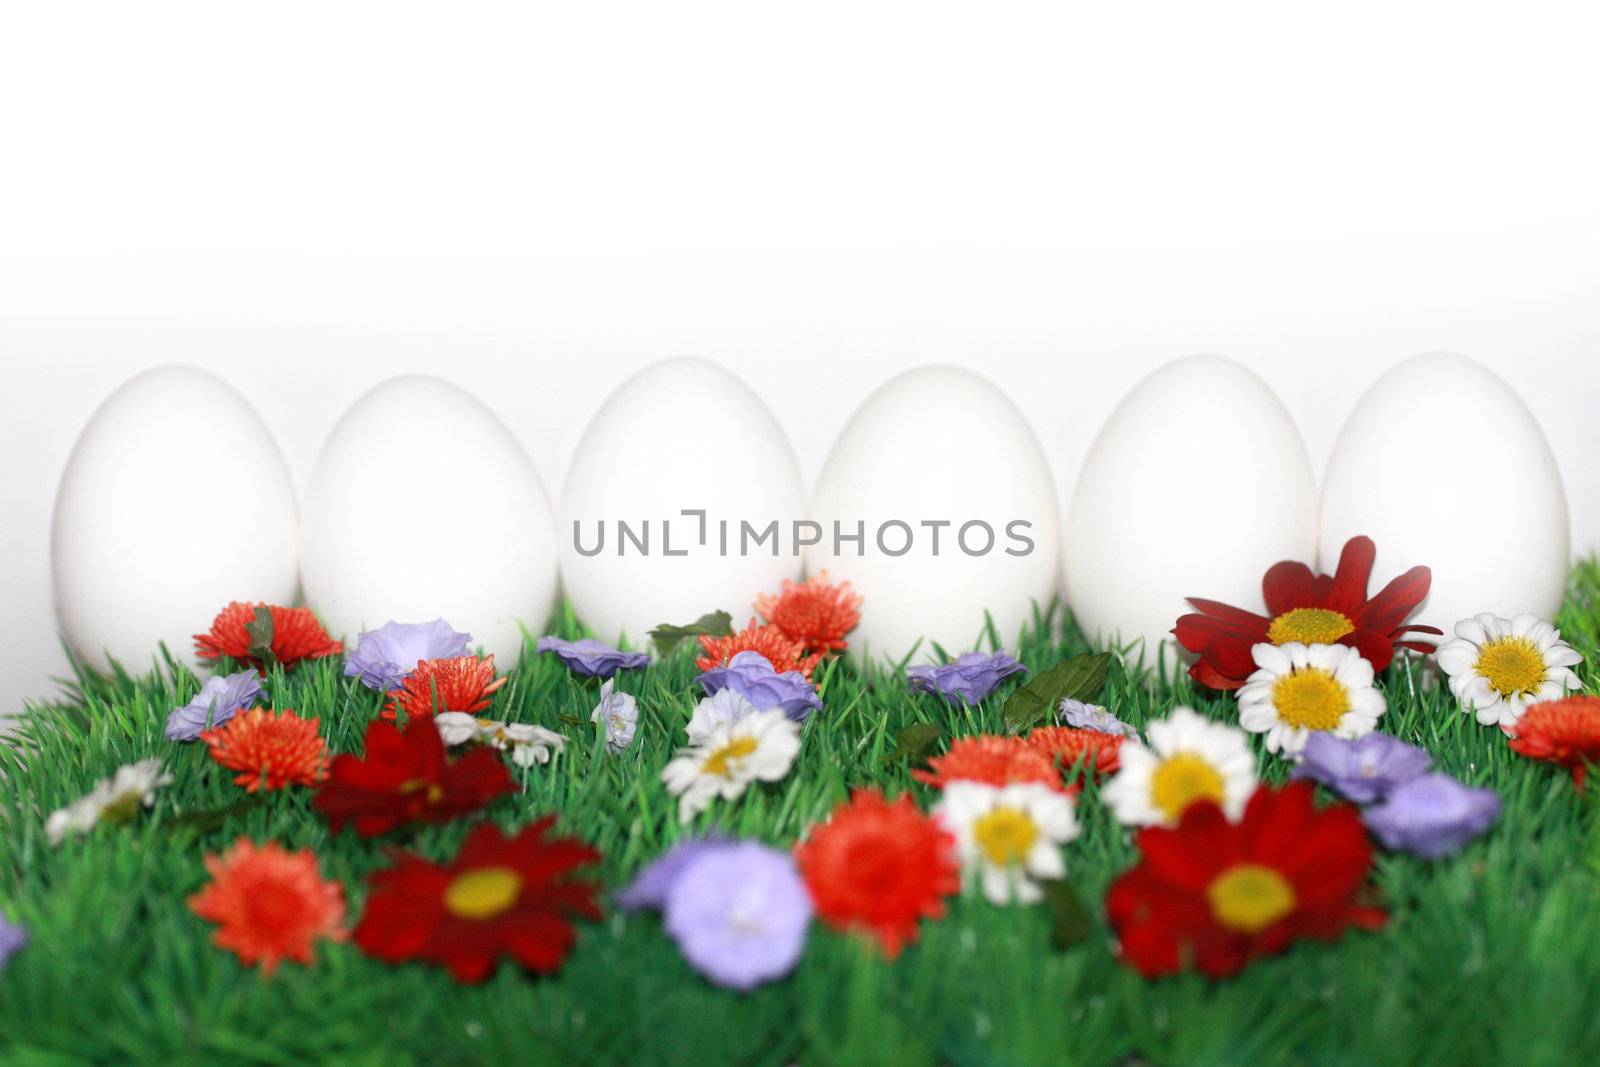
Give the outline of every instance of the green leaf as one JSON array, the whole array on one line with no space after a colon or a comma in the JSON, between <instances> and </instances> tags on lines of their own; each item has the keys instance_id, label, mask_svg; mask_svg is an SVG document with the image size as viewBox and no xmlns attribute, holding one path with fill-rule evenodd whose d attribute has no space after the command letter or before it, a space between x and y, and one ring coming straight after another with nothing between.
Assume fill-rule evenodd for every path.
<instances>
[{"instance_id":1,"label":"green leaf","mask_svg":"<svg viewBox=\"0 0 1600 1067\"><path fill-rule=\"evenodd\" d=\"M1092 934L1095 926L1093 917L1073 886L1065 880L1053 880L1042 883L1046 902L1052 912L1051 943L1054 948L1067 949L1083 942Z\"/></svg>"},{"instance_id":2,"label":"green leaf","mask_svg":"<svg viewBox=\"0 0 1600 1067\"><path fill-rule=\"evenodd\" d=\"M198 834L210 833L220 829L231 816L240 815L262 805L266 798L260 794L253 794L220 808L189 811L169 817L163 822L163 828L172 832L190 830Z\"/></svg>"},{"instance_id":3,"label":"green leaf","mask_svg":"<svg viewBox=\"0 0 1600 1067\"><path fill-rule=\"evenodd\" d=\"M258 606L255 610L254 619L244 627L250 640L247 654L260 660L263 665L269 665L273 660L272 648L274 635L274 625L270 608L266 606Z\"/></svg>"},{"instance_id":4,"label":"green leaf","mask_svg":"<svg viewBox=\"0 0 1600 1067\"><path fill-rule=\"evenodd\" d=\"M660 656L665 658L685 639L696 636L730 636L733 632L731 615L727 611L718 610L702 616L694 622L686 625L663 624L649 631L649 636L655 644Z\"/></svg>"},{"instance_id":5,"label":"green leaf","mask_svg":"<svg viewBox=\"0 0 1600 1067\"><path fill-rule=\"evenodd\" d=\"M884 762L891 762L899 760L918 761L924 758L942 736L942 728L931 723L918 723L902 729L896 733L896 747L884 756Z\"/></svg>"},{"instance_id":6,"label":"green leaf","mask_svg":"<svg viewBox=\"0 0 1600 1067\"><path fill-rule=\"evenodd\" d=\"M1003 708L1004 721L1013 732L1020 731L1048 716L1065 699L1087 701L1097 696L1103 686L1113 658L1110 652L1096 654L1084 653L1057 664L1011 694Z\"/></svg>"}]
</instances>

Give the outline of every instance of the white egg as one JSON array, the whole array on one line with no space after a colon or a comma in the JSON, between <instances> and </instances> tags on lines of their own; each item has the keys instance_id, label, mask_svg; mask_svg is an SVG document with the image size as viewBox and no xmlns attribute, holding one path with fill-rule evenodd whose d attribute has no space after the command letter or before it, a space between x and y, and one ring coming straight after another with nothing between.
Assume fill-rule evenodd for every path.
<instances>
[{"instance_id":1,"label":"white egg","mask_svg":"<svg viewBox=\"0 0 1600 1067\"><path fill-rule=\"evenodd\" d=\"M1285 558L1311 563L1316 551L1316 488L1306 449L1295 424L1267 383L1237 361L1200 354L1168 363L1143 380L1116 408L1092 444L1076 486L1065 524L1063 566L1068 603L1083 631L1099 645L1125 647L1149 669L1161 665L1169 675L1177 663L1171 632L1190 595L1215 599L1256 612L1263 612L1262 577L1269 566Z\"/></svg>"},{"instance_id":2,"label":"white egg","mask_svg":"<svg viewBox=\"0 0 1600 1067\"><path fill-rule=\"evenodd\" d=\"M352 642L360 632L390 621L420 622L442 617L496 658L501 670L517 665L523 642L521 625L539 637L554 605L557 572L552 513L546 491L530 458L498 417L469 393L441 379L404 375L381 383L358 399L339 421L323 446L306 487L302 511L302 575L306 600L333 634Z\"/></svg>"},{"instance_id":3,"label":"white egg","mask_svg":"<svg viewBox=\"0 0 1600 1067\"><path fill-rule=\"evenodd\" d=\"M826 570L831 580L848 580L863 597L861 626L850 639L853 652L898 662L916 649L917 660L931 656L934 642L953 655L987 645L986 611L1003 646L1013 649L1024 624L1053 599L1058 572L1058 510L1053 477L1033 430L1017 407L987 378L955 367L931 366L911 370L885 383L859 407L836 441L818 481L811 508L820 542L806 550L808 574Z\"/></svg>"},{"instance_id":4,"label":"white egg","mask_svg":"<svg viewBox=\"0 0 1600 1067\"><path fill-rule=\"evenodd\" d=\"M578 445L563 487L558 528L563 585L578 617L601 639L645 647L649 630L664 623L685 624L712 610L728 610L739 628L753 616L753 598L799 576L800 560L793 543L793 523L803 516L803 493L793 449L770 411L748 387L720 366L700 359L679 358L655 363L618 387L602 405Z\"/></svg>"},{"instance_id":5,"label":"white egg","mask_svg":"<svg viewBox=\"0 0 1600 1067\"><path fill-rule=\"evenodd\" d=\"M193 663L193 634L206 631L216 614L232 599L292 603L297 585L296 510L292 483L276 443L251 405L224 381L194 367L168 366L146 371L123 385L90 418L71 453L56 497L52 533L52 568L57 611L66 641L87 664L104 671L108 656L133 672L150 668L159 641L178 659Z\"/></svg>"},{"instance_id":6,"label":"white egg","mask_svg":"<svg viewBox=\"0 0 1600 1067\"><path fill-rule=\"evenodd\" d=\"M1432 354L1413 358L1389 370L1371 386L1353 409L1331 451L1323 485L1321 511L1321 559L1324 570L1336 564L1341 546L1349 537L1365 534L1375 541L1377 552L1369 593L1416 564L1432 570L1431 594L1411 621L1441 627L1448 635L1456 621L1484 611L1510 617L1526 611L1551 619L1562 601L1567 577L1570 532L1566 498L1556 462L1537 421L1510 386L1478 362L1458 355Z\"/></svg>"}]
</instances>

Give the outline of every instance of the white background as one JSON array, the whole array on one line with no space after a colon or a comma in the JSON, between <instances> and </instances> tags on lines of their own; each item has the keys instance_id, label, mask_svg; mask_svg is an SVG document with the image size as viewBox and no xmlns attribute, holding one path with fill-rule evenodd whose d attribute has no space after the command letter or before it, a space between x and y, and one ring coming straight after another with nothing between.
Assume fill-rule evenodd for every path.
<instances>
[{"instance_id":1,"label":"white background","mask_svg":"<svg viewBox=\"0 0 1600 1067\"><path fill-rule=\"evenodd\" d=\"M1347 409L1384 367L1422 350L1459 350L1494 366L1536 410L1566 471L1578 548L1600 542L1600 152L1595 24L1578 5L1089 5L771 5L747 2L723 6L563 4L498 11L467 5L218 4L8 5L0 16L0 629L0 709L43 691L61 666L48 593L48 522L55 486L74 438L94 407L131 373L175 359L210 367L250 396L278 438L300 484L337 415L372 382L408 370L441 372L488 401L521 437L554 494L588 417L622 378L660 356L695 353L723 361L765 397L792 440L809 480L852 409L887 376L924 361L967 363L994 377L1029 415L1065 489L1098 425L1135 379L1165 360L1201 350L1232 354L1261 372L1297 417L1318 468ZM201 514L223 475L199 460L173 478ZM1417 440L1411 464L1494 442Z\"/></svg>"}]
</instances>

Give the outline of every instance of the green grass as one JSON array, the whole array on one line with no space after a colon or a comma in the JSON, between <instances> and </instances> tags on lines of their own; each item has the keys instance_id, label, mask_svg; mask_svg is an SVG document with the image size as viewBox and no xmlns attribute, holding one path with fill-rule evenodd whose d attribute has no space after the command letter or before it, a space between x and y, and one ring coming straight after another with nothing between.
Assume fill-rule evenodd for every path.
<instances>
[{"instance_id":1,"label":"green grass","mask_svg":"<svg viewBox=\"0 0 1600 1067\"><path fill-rule=\"evenodd\" d=\"M583 928L578 947L559 976L537 979L506 963L485 985L462 988L431 966L382 966L349 945L323 944L314 967L289 964L268 980L210 944L210 930L183 903L206 879L201 857L243 835L317 850L325 873L344 881L358 916L365 874L386 863L381 845L329 831L304 789L278 793L207 828L179 814L225 808L243 795L201 747L162 740L166 712L198 690L194 675L171 668L145 677L79 678L59 701L28 707L17 746L0 748L0 910L29 927L33 941L0 976L0 1060L6 1064L127 1063L270 1063L854 1064L858 1063L1264 1065L1574 1064L1600 1056L1600 811L1560 770L1521 759L1412 671L1395 669L1382 681L1391 705L1383 728L1429 748L1441 769L1501 793L1505 813L1496 828L1457 857L1436 863L1383 855L1373 878L1393 917L1385 930L1300 946L1215 984L1193 976L1146 982L1117 961L1100 905L1106 885L1135 860L1130 838L1089 791L1079 805L1085 833L1067 847L1068 870L1097 922L1087 942L1056 951L1045 908L1001 909L969 895L892 964L855 940L816 926L797 974L745 997L711 988L684 965L655 917L614 914ZM885 762L900 727L934 721L949 735L1002 730L1000 707L1010 683L979 709L955 711L883 674L866 678L837 663L820 675L826 708L805 727L801 757L788 779L714 808L686 830L658 780L697 696L689 649L618 682L638 697L641 728L628 753L611 757L588 719L596 694L548 656L529 656L496 699L494 715L562 730L570 745L551 765L518 772L525 792L494 804L489 817L510 828L549 811L606 855L600 878L612 889L684 834L714 827L787 845L861 784L932 799L903 763ZM178 779L136 823L49 848L42 816L78 797L119 763L159 754ZM354 751L381 701L325 661L269 677L274 704L318 715L333 750ZM1182 684L1146 689L1117 667L1101 701L1137 725L1182 702L1231 720L1234 705ZM1590 563L1575 571L1561 629L1592 663L1600 649L1600 570ZM1085 645L1074 629L1045 624L1021 642L1020 657L1036 672ZM467 828L457 824L393 838L438 860L450 856ZM1288 768L1263 755L1263 777L1279 781Z\"/></svg>"}]
</instances>

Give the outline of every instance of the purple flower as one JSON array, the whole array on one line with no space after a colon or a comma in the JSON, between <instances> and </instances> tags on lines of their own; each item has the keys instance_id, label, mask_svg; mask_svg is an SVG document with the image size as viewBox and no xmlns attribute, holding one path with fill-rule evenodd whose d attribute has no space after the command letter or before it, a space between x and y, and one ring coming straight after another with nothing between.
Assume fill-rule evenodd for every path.
<instances>
[{"instance_id":1,"label":"purple flower","mask_svg":"<svg viewBox=\"0 0 1600 1067\"><path fill-rule=\"evenodd\" d=\"M1467 787L1444 773L1432 773L1413 778L1395 787L1383 802L1366 809L1363 816L1367 826L1388 849L1413 853L1424 858L1435 859L1450 855L1487 830L1498 818L1502 806L1494 790Z\"/></svg>"},{"instance_id":2,"label":"purple flower","mask_svg":"<svg viewBox=\"0 0 1600 1067\"><path fill-rule=\"evenodd\" d=\"M545 636L537 642L535 652L554 652L573 674L586 677L609 678L619 670L643 668L648 662L648 655L641 652L624 652L591 637L569 642L554 636Z\"/></svg>"},{"instance_id":3,"label":"purple flower","mask_svg":"<svg viewBox=\"0 0 1600 1067\"><path fill-rule=\"evenodd\" d=\"M202 730L225 723L241 709L253 706L263 691L259 676L255 670L249 669L230 675L209 677L197 695L187 704L171 711L165 727L165 738L172 741L195 741Z\"/></svg>"},{"instance_id":4,"label":"purple flower","mask_svg":"<svg viewBox=\"0 0 1600 1067\"><path fill-rule=\"evenodd\" d=\"M606 742L608 750L615 754L625 751L631 744L637 729L638 712L636 700L631 694L614 690L614 681L608 678L602 685L599 704L592 711L591 722L604 722L606 730Z\"/></svg>"},{"instance_id":5,"label":"purple flower","mask_svg":"<svg viewBox=\"0 0 1600 1067\"><path fill-rule=\"evenodd\" d=\"M953 705L961 702L975 706L991 693L1002 679L1014 674L1026 672L1026 668L1004 652L989 654L974 652L960 655L953 663L941 665L919 665L908 668L906 674L912 689L938 694Z\"/></svg>"},{"instance_id":6,"label":"purple flower","mask_svg":"<svg viewBox=\"0 0 1600 1067\"><path fill-rule=\"evenodd\" d=\"M697 679L709 697L724 689L731 689L745 697L756 710L763 711L781 708L790 720L803 723L813 711L822 710L823 704L813 687L799 671L776 672L769 660L758 652L746 651L734 655L727 665L714 667L702 673Z\"/></svg>"},{"instance_id":7,"label":"purple flower","mask_svg":"<svg viewBox=\"0 0 1600 1067\"><path fill-rule=\"evenodd\" d=\"M691 966L716 985L743 991L786 976L795 968L802 953L812 915L811 898L789 854L756 842L745 842L702 853L687 866L669 890L664 911L664 925Z\"/></svg>"},{"instance_id":8,"label":"purple flower","mask_svg":"<svg viewBox=\"0 0 1600 1067\"><path fill-rule=\"evenodd\" d=\"M715 834L681 841L660 857L642 869L628 886L615 896L615 903L622 909L632 911L664 908L671 889L683 872L696 860L708 852L731 847L735 843L730 839Z\"/></svg>"},{"instance_id":9,"label":"purple flower","mask_svg":"<svg viewBox=\"0 0 1600 1067\"><path fill-rule=\"evenodd\" d=\"M1377 801L1396 787L1421 775L1427 770L1431 758L1425 750L1383 733L1373 732L1354 740L1339 739L1329 732L1311 732L1302 754L1302 761L1292 772L1293 778L1308 778L1330 788L1351 802L1364 805Z\"/></svg>"},{"instance_id":10,"label":"purple flower","mask_svg":"<svg viewBox=\"0 0 1600 1067\"><path fill-rule=\"evenodd\" d=\"M360 634L357 646L347 657L344 673L346 677L359 677L362 685L379 692L388 692L400 687L421 661L456 658L466 655L471 635L456 631L441 618L427 623L401 623L391 620L380 628Z\"/></svg>"},{"instance_id":11,"label":"purple flower","mask_svg":"<svg viewBox=\"0 0 1600 1067\"><path fill-rule=\"evenodd\" d=\"M24 927L10 922L4 916L0 914L0 970L4 969L12 956L27 943L28 936Z\"/></svg>"},{"instance_id":12,"label":"purple flower","mask_svg":"<svg viewBox=\"0 0 1600 1067\"><path fill-rule=\"evenodd\" d=\"M1135 738L1139 735L1137 729L1119 719L1102 706L1087 703L1066 697L1060 702L1059 709L1062 722L1067 726L1119 735L1128 738Z\"/></svg>"}]
</instances>

